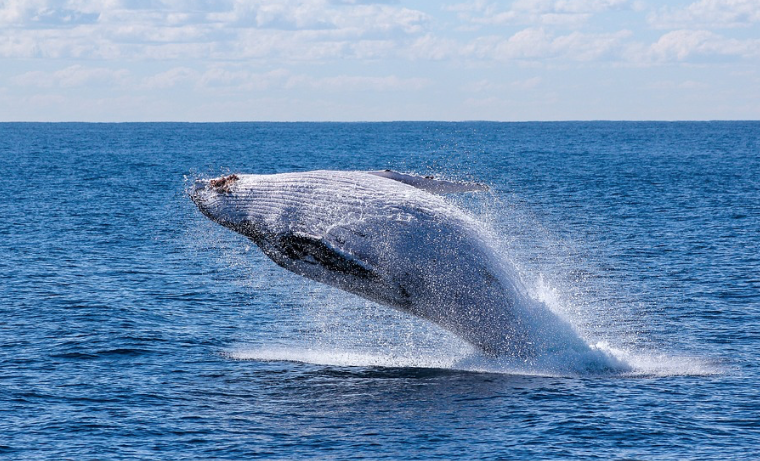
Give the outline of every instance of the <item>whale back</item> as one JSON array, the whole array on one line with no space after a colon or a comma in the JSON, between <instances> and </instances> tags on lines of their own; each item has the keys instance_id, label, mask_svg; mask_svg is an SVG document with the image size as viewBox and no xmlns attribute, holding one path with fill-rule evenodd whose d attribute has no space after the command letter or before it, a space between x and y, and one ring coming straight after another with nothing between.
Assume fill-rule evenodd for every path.
<instances>
[{"instance_id":1,"label":"whale back","mask_svg":"<svg viewBox=\"0 0 760 461\"><path fill-rule=\"evenodd\" d=\"M302 173L287 173L271 175L240 175L225 198L232 205L246 211L252 220L263 220L271 225L287 228L302 227L305 231L323 230L341 222L355 223L373 219L410 221L421 216L450 216L454 208L438 196L427 193L417 187L394 180L390 180L372 173L329 171L314 171Z\"/></svg>"}]
</instances>

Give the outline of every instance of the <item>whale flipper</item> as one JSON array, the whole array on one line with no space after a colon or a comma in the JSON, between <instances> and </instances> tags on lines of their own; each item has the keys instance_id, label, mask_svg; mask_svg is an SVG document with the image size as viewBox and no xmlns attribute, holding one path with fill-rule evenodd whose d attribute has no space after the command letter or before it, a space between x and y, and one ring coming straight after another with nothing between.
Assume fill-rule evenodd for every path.
<instances>
[{"instance_id":1,"label":"whale flipper","mask_svg":"<svg viewBox=\"0 0 760 461\"><path fill-rule=\"evenodd\" d=\"M354 276L360 278L371 278L375 276L372 269L368 264L357 259L336 247L328 239L322 238L299 232L283 234L278 239L278 245L285 256L291 259L298 260L308 263L317 264L331 271Z\"/></svg>"},{"instance_id":2,"label":"whale flipper","mask_svg":"<svg viewBox=\"0 0 760 461\"><path fill-rule=\"evenodd\" d=\"M484 184L467 182L459 182L436 179L429 176L420 176L405 174L390 170L372 171L367 173L377 176L397 181L417 188L425 191L440 195L443 194L468 192L477 191L486 191L490 188Z\"/></svg>"}]
</instances>

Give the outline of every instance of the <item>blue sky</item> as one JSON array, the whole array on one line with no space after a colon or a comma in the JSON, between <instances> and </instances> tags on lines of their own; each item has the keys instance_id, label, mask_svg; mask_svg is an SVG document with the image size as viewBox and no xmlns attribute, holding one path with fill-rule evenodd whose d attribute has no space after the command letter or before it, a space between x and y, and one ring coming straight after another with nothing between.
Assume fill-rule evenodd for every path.
<instances>
[{"instance_id":1,"label":"blue sky","mask_svg":"<svg viewBox=\"0 0 760 461\"><path fill-rule=\"evenodd\" d=\"M663 120L760 119L760 0L694 0L659 2L640 0L395 1L325 0L301 1L47 0L0 0L0 121L128 121L347 120Z\"/></svg>"}]
</instances>

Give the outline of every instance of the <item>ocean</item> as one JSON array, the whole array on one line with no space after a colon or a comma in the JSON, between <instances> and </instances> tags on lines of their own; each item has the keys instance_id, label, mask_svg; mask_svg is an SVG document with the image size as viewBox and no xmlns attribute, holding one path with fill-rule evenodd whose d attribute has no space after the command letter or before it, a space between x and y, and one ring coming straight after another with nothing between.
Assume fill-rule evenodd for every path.
<instances>
[{"instance_id":1,"label":"ocean","mask_svg":"<svg viewBox=\"0 0 760 461\"><path fill-rule=\"evenodd\" d=\"M644 122L460 123L394 122L390 123L56 123L0 123L0 391L0 460L249 459L760 460L760 122ZM446 198L493 232L495 250L516 269L516 276L530 294L571 324L584 341L629 365L625 371L591 371L582 357L553 362L506 363L483 356L449 332L424 321L289 273L265 257L252 242L206 219L186 195L194 180L232 173L278 173L317 169L397 171L488 184L489 192L450 195Z\"/></svg>"}]
</instances>

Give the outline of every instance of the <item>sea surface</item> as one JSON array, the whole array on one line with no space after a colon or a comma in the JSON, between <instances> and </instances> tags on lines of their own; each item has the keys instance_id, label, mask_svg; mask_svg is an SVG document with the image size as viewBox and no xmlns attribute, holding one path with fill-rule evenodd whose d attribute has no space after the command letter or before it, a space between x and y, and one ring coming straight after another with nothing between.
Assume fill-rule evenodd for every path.
<instances>
[{"instance_id":1,"label":"sea surface","mask_svg":"<svg viewBox=\"0 0 760 461\"><path fill-rule=\"evenodd\" d=\"M760 460L760 122L399 123L272 123L0 124L0 460L412 459ZM437 326L291 274L267 259L252 242L205 219L186 195L194 180L232 173L276 173L316 169L359 170L385 169L488 184L491 191L446 197L493 231L495 252L516 268L516 282L574 326L584 341L627 364L627 369L593 371L582 357L556 362L505 363L485 357Z\"/></svg>"}]
</instances>

